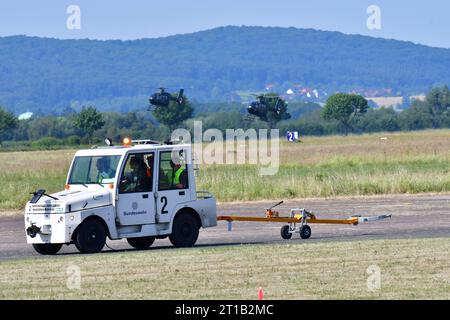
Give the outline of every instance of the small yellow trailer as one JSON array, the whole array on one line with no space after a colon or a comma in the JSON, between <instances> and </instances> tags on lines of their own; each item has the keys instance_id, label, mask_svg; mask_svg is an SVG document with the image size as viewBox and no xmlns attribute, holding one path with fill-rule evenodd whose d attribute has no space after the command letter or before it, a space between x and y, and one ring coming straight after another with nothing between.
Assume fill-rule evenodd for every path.
<instances>
[{"instance_id":1,"label":"small yellow trailer","mask_svg":"<svg viewBox=\"0 0 450 320\"><path fill-rule=\"evenodd\" d=\"M306 210L307 209L294 208L290 210L290 217L280 217L278 211L271 210L284 202L280 200L280 202L266 210L265 217L241 216L218 216L217 220L228 221L228 230L232 231L232 221L239 221L264 222L273 222L288 223L282 227L280 232L283 239L290 239L293 233L299 233L302 239L308 239L311 235L311 229L308 224L314 223L329 224L342 224L357 225L362 222L367 222L380 220L390 218L390 214L369 217L355 216L350 217L347 219L318 219L313 213Z\"/></svg>"}]
</instances>

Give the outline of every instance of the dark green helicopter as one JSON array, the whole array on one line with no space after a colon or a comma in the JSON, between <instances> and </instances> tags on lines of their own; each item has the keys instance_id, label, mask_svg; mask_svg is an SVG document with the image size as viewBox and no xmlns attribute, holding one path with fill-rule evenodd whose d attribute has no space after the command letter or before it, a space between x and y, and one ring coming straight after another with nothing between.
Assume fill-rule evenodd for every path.
<instances>
[{"instance_id":1,"label":"dark green helicopter","mask_svg":"<svg viewBox=\"0 0 450 320\"><path fill-rule=\"evenodd\" d=\"M264 94L256 95L256 101L251 102L247 109L248 113L257 117L264 121L269 123L271 128L276 122L290 118L290 114L287 111L287 104L278 94L274 93L268 93Z\"/></svg>"},{"instance_id":2,"label":"dark green helicopter","mask_svg":"<svg viewBox=\"0 0 450 320\"><path fill-rule=\"evenodd\" d=\"M180 89L177 96L172 95L172 94L165 91L165 88L162 87L158 89L161 91L155 93L150 96L149 101L151 105L159 106L161 107L165 107L169 106L170 102L174 101L179 105L183 104L184 100L184 89Z\"/></svg>"}]
</instances>

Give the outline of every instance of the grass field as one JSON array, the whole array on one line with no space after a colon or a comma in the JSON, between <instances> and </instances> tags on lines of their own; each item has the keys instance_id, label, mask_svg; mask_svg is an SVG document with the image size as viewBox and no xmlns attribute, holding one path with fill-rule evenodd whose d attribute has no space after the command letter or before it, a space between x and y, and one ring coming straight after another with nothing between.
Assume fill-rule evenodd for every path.
<instances>
[{"instance_id":1,"label":"grass field","mask_svg":"<svg viewBox=\"0 0 450 320\"><path fill-rule=\"evenodd\" d=\"M450 130L431 130L417 132L352 136L307 137L302 139L302 143L292 143L282 142L280 153L280 165L278 173L272 176L260 176L258 165L201 165L198 180L198 190L209 190L221 201L314 197L324 197L389 194L433 192L450 192ZM0 211L21 209L30 197L29 193L39 187L51 192L62 190L70 161L75 151L71 150L52 151L8 152L0 153Z\"/></svg>"},{"instance_id":2,"label":"grass field","mask_svg":"<svg viewBox=\"0 0 450 320\"><path fill-rule=\"evenodd\" d=\"M281 244L261 245L247 245L182 249L160 249L86 255L57 256L40 259L12 260L0 262L0 299L257 299L257 289L263 287L265 299L450 299L450 238L435 238L431 239L380 240L341 242L299 243L294 241ZM379 290L369 291L367 285L368 279L371 275L367 273L368 267L373 265L379 268L381 278ZM73 266L80 269L80 289L73 289L74 279Z\"/></svg>"}]
</instances>

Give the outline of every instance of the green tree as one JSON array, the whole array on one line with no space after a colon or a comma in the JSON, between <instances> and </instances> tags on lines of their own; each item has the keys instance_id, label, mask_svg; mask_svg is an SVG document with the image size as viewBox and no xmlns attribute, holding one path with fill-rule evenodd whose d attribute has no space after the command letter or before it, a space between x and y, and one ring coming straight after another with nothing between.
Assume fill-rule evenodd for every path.
<instances>
[{"instance_id":1,"label":"green tree","mask_svg":"<svg viewBox=\"0 0 450 320\"><path fill-rule=\"evenodd\" d=\"M421 130L433 127L433 118L428 105L425 101L414 100L409 108L402 111L399 115L399 120L400 126L402 130Z\"/></svg>"},{"instance_id":2,"label":"green tree","mask_svg":"<svg viewBox=\"0 0 450 320\"><path fill-rule=\"evenodd\" d=\"M371 108L362 116L357 118L353 125L361 132L367 132L396 131L400 130L399 119L399 114L391 107L388 108L382 107L377 109Z\"/></svg>"},{"instance_id":3,"label":"green tree","mask_svg":"<svg viewBox=\"0 0 450 320\"><path fill-rule=\"evenodd\" d=\"M425 102L428 106L432 119L432 128L438 128L442 125L444 118L450 116L450 92L448 87L446 86L440 88L432 88L430 92L427 94Z\"/></svg>"},{"instance_id":4,"label":"green tree","mask_svg":"<svg viewBox=\"0 0 450 320\"><path fill-rule=\"evenodd\" d=\"M17 127L18 121L16 117L10 112L1 107L0 108L0 143L2 142L3 138L8 132L8 131L13 129Z\"/></svg>"},{"instance_id":5,"label":"green tree","mask_svg":"<svg viewBox=\"0 0 450 320\"><path fill-rule=\"evenodd\" d=\"M325 120L330 120L334 119L338 121L343 125L345 134L346 136L353 128L351 124L352 120L356 117L367 112L368 106L368 101L361 96L356 94L351 94L340 93L332 95L328 98L323 110L322 115Z\"/></svg>"},{"instance_id":6,"label":"green tree","mask_svg":"<svg viewBox=\"0 0 450 320\"><path fill-rule=\"evenodd\" d=\"M88 139L91 144L94 131L100 129L104 126L105 122L101 113L96 110L95 108L90 106L91 107L83 107L80 113L75 116L74 121L74 126L82 130L85 135Z\"/></svg>"},{"instance_id":7,"label":"green tree","mask_svg":"<svg viewBox=\"0 0 450 320\"><path fill-rule=\"evenodd\" d=\"M153 111L153 115L157 121L165 125L172 131L178 127L182 122L192 117L193 113L193 108L190 103L187 97L185 96L181 105L174 101L171 101L168 106L155 106ZM176 93L171 95L175 98L177 97Z\"/></svg>"}]
</instances>

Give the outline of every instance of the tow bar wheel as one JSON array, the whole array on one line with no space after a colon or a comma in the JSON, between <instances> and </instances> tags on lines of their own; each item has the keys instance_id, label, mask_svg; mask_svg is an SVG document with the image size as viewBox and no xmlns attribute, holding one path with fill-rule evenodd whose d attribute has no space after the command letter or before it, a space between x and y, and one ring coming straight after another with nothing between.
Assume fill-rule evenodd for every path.
<instances>
[{"instance_id":1,"label":"tow bar wheel","mask_svg":"<svg viewBox=\"0 0 450 320\"><path fill-rule=\"evenodd\" d=\"M287 240L291 239L292 235L292 233L290 231L290 226L288 225L284 225L281 229L280 233L282 238L286 240Z\"/></svg>"},{"instance_id":2,"label":"tow bar wheel","mask_svg":"<svg viewBox=\"0 0 450 320\"><path fill-rule=\"evenodd\" d=\"M310 238L311 234L311 228L307 225L303 225L300 229L299 231L300 235L300 236L302 239L306 239Z\"/></svg>"}]
</instances>

